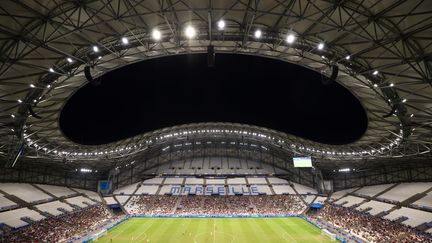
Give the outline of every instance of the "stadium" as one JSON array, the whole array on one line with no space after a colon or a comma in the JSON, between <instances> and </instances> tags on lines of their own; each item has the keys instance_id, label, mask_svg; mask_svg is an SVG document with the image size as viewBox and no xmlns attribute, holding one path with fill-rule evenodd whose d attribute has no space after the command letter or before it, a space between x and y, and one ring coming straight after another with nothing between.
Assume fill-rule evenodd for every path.
<instances>
[{"instance_id":1,"label":"stadium","mask_svg":"<svg viewBox=\"0 0 432 243\"><path fill-rule=\"evenodd\" d=\"M347 242L432 242L432 2L425 0L226 0L222 1L172 0L1 0L0 9L0 242Z\"/></svg>"}]
</instances>

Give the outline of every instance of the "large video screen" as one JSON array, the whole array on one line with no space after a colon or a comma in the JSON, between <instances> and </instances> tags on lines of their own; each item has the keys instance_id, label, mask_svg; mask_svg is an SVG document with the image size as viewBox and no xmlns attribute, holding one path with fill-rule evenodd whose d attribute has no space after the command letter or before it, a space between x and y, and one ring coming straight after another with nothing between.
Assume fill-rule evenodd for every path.
<instances>
[{"instance_id":1,"label":"large video screen","mask_svg":"<svg viewBox=\"0 0 432 243\"><path fill-rule=\"evenodd\" d=\"M294 167L312 167L312 162L311 157L294 157L293 159Z\"/></svg>"}]
</instances>

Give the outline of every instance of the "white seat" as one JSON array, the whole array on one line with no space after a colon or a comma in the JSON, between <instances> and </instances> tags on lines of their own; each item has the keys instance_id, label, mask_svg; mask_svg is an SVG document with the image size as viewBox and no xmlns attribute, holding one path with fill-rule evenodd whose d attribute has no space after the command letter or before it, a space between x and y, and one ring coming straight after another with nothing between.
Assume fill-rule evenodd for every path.
<instances>
[{"instance_id":1,"label":"white seat","mask_svg":"<svg viewBox=\"0 0 432 243\"><path fill-rule=\"evenodd\" d=\"M299 194L316 194L317 192L316 190L310 187L295 183L293 183L294 187Z\"/></svg>"},{"instance_id":2,"label":"white seat","mask_svg":"<svg viewBox=\"0 0 432 243\"><path fill-rule=\"evenodd\" d=\"M14 202L10 200L3 196L0 196L0 210L4 210L9 209L14 207L18 207L18 205Z\"/></svg>"},{"instance_id":3,"label":"white seat","mask_svg":"<svg viewBox=\"0 0 432 243\"><path fill-rule=\"evenodd\" d=\"M140 182L129 185L121 187L115 190L114 190L113 194L117 195L121 194L130 195L134 193L137 188L138 184L141 184L139 183Z\"/></svg>"},{"instance_id":4,"label":"white seat","mask_svg":"<svg viewBox=\"0 0 432 243\"><path fill-rule=\"evenodd\" d=\"M156 194L159 188L159 185L142 185L142 186L138 188L138 189L135 193L135 195L139 195L143 194L154 195Z\"/></svg>"},{"instance_id":5,"label":"white seat","mask_svg":"<svg viewBox=\"0 0 432 243\"><path fill-rule=\"evenodd\" d=\"M82 193L93 200L95 200L99 202L102 202L102 200L97 192L81 189L78 189L74 188L74 190L80 192L78 193Z\"/></svg>"},{"instance_id":6,"label":"white seat","mask_svg":"<svg viewBox=\"0 0 432 243\"><path fill-rule=\"evenodd\" d=\"M372 197L378 194L394 185L395 184L382 184L380 185L366 186L362 188L354 193L362 196L367 196Z\"/></svg>"},{"instance_id":7,"label":"white seat","mask_svg":"<svg viewBox=\"0 0 432 243\"><path fill-rule=\"evenodd\" d=\"M70 211L66 209L72 209L68 204L59 201L55 201L42 204L41 204L34 206L39 210L43 212L46 212L54 216L57 216L63 214L63 212L59 210L59 208L63 208L67 211Z\"/></svg>"},{"instance_id":8,"label":"white seat","mask_svg":"<svg viewBox=\"0 0 432 243\"><path fill-rule=\"evenodd\" d=\"M378 197L378 198L395 202L401 202L413 196L418 193L421 193L431 188L432 187L432 183L402 183L383 194L379 196Z\"/></svg>"},{"instance_id":9,"label":"white seat","mask_svg":"<svg viewBox=\"0 0 432 243\"><path fill-rule=\"evenodd\" d=\"M294 195L296 194L294 190L293 190L291 186L287 185L273 185L273 189L275 193L275 194L279 195L286 194Z\"/></svg>"},{"instance_id":10,"label":"white seat","mask_svg":"<svg viewBox=\"0 0 432 243\"><path fill-rule=\"evenodd\" d=\"M95 202L89 199L82 196L76 196L78 197L68 198L64 200L68 202L69 203L75 205L81 208L84 208L90 206L88 205L92 205L96 204Z\"/></svg>"},{"instance_id":11,"label":"white seat","mask_svg":"<svg viewBox=\"0 0 432 243\"><path fill-rule=\"evenodd\" d=\"M37 185L37 186L48 192L53 195L57 197L62 197L71 196L77 194L76 192L66 187L52 185L38 184Z\"/></svg>"},{"instance_id":12,"label":"white seat","mask_svg":"<svg viewBox=\"0 0 432 243\"><path fill-rule=\"evenodd\" d=\"M357 207L356 209L360 211L363 211L369 208L372 208L366 212L374 216L382 212L388 211L389 210L395 206L395 205L377 201L373 200L370 201L365 203Z\"/></svg>"},{"instance_id":13,"label":"white seat","mask_svg":"<svg viewBox=\"0 0 432 243\"><path fill-rule=\"evenodd\" d=\"M105 197L103 198L105 201L107 205L119 204L118 203L114 198L115 197L110 196L109 197Z\"/></svg>"},{"instance_id":14,"label":"white seat","mask_svg":"<svg viewBox=\"0 0 432 243\"><path fill-rule=\"evenodd\" d=\"M21 218L27 217L34 221L38 221L45 218L45 217L38 213L38 212L31 210L28 208L19 208L21 209L17 209L4 212L0 213L0 223L3 223L11 227L16 228L21 227L27 225L27 223L26 222L21 220Z\"/></svg>"},{"instance_id":15,"label":"white seat","mask_svg":"<svg viewBox=\"0 0 432 243\"><path fill-rule=\"evenodd\" d=\"M342 198L333 204L340 205L342 205L344 207L350 207L354 205L359 204L365 201L366 199L354 196L347 196Z\"/></svg>"},{"instance_id":16,"label":"white seat","mask_svg":"<svg viewBox=\"0 0 432 243\"><path fill-rule=\"evenodd\" d=\"M48 201L52 199L52 197L43 192L39 190L35 187L29 184L23 183L0 183L0 190L1 190L11 195L13 195L29 203L31 203L43 201Z\"/></svg>"}]
</instances>

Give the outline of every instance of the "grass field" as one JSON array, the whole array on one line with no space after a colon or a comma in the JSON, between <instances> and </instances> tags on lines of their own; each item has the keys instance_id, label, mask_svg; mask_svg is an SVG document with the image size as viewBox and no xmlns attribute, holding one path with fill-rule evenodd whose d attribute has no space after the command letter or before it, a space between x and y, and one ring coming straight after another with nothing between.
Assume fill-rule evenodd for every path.
<instances>
[{"instance_id":1,"label":"grass field","mask_svg":"<svg viewBox=\"0 0 432 243\"><path fill-rule=\"evenodd\" d=\"M222 242L220 243L281 242L305 242L331 242L330 238L321 234L319 229L302 219L293 217L294 218L132 218L112 229L105 235L95 241L99 242L152 242L205 243Z\"/></svg>"}]
</instances>

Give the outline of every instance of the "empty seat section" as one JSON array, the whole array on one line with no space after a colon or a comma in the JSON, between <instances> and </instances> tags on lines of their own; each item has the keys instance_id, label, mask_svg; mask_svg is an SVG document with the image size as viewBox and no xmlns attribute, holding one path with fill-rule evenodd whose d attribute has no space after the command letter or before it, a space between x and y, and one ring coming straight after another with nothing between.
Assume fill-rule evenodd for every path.
<instances>
[{"instance_id":1,"label":"empty seat section","mask_svg":"<svg viewBox=\"0 0 432 243\"><path fill-rule=\"evenodd\" d=\"M119 188L114 191L113 194L119 195L120 194L130 195L134 193L137 188L137 187L139 183L136 183L122 187Z\"/></svg>"},{"instance_id":2,"label":"empty seat section","mask_svg":"<svg viewBox=\"0 0 432 243\"><path fill-rule=\"evenodd\" d=\"M63 214L64 212L61 211L60 208L65 210L67 211L71 211L72 209L69 205L63 202L57 201L52 201L54 202L50 202L37 205L35 207L39 210L50 214L56 216Z\"/></svg>"},{"instance_id":3,"label":"empty seat section","mask_svg":"<svg viewBox=\"0 0 432 243\"><path fill-rule=\"evenodd\" d=\"M250 185L254 184L255 185L263 184L267 185L267 181L265 177L248 177L247 180Z\"/></svg>"},{"instance_id":4,"label":"empty seat section","mask_svg":"<svg viewBox=\"0 0 432 243\"><path fill-rule=\"evenodd\" d=\"M128 195L116 195L115 197L120 204L123 205L124 205L127 200L128 200L130 196Z\"/></svg>"},{"instance_id":5,"label":"empty seat section","mask_svg":"<svg viewBox=\"0 0 432 243\"><path fill-rule=\"evenodd\" d=\"M0 213L0 223L3 223L11 227L16 228L24 226L28 224L24 221L20 219L22 218L29 218L34 221L38 221L45 218L45 217L38 213L38 212L31 210L28 208L19 208L21 209L17 209L4 212Z\"/></svg>"},{"instance_id":6,"label":"empty seat section","mask_svg":"<svg viewBox=\"0 0 432 243\"><path fill-rule=\"evenodd\" d=\"M367 196L372 197L380 193L394 185L395 184L383 184L381 185L365 186L354 193L363 196Z\"/></svg>"},{"instance_id":7,"label":"empty seat section","mask_svg":"<svg viewBox=\"0 0 432 243\"><path fill-rule=\"evenodd\" d=\"M203 185L204 183L204 179L202 178L189 177L185 179L185 184L190 185Z\"/></svg>"},{"instance_id":8,"label":"empty seat section","mask_svg":"<svg viewBox=\"0 0 432 243\"><path fill-rule=\"evenodd\" d=\"M317 197L314 202L315 203L320 204L324 204L327 199L327 197L317 196Z\"/></svg>"},{"instance_id":9,"label":"empty seat section","mask_svg":"<svg viewBox=\"0 0 432 243\"><path fill-rule=\"evenodd\" d=\"M341 198L346 195L346 194L354 191L358 189L358 187L354 188L351 188L343 190L337 191L333 193L332 194L329 200L329 202L332 202L337 200Z\"/></svg>"},{"instance_id":10,"label":"empty seat section","mask_svg":"<svg viewBox=\"0 0 432 243\"><path fill-rule=\"evenodd\" d=\"M413 203L414 206L421 207L425 208L430 209L432 210L432 192L429 192L426 196L418 200Z\"/></svg>"},{"instance_id":11,"label":"empty seat section","mask_svg":"<svg viewBox=\"0 0 432 243\"><path fill-rule=\"evenodd\" d=\"M273 193L268 185L251 185L250 187L251 193L252 195L261 194L269 195L273 195ZM255 192L255 187L256 189L256 190L258 193Z\"/></svg>"},{"instance_id":12,"label":"empty seat section","mask_svg":"<svg viewBox=\"0 0 432 243\"><path fill-rule=\"evenodd\" d=\"M52 199L52 197L43 192L39 190L35 187L29 184L23 183L0 183L0 190L1 190L11 195L13 195L29 203L32 203L44 201L48 201Z\"/></svg>"},{"instance_id":13,"label":"empty seat section","mask_svg":"<svg viewBox=\"0 0 432 243\"><path fill-rule=\"evenodd\" d=\"M370 201L365 203L361 205L356 208L357 210L362 211L368 210L367 212L370 214L375 216L376 215L383 212L387 211L394 207L394 206L395 205L373 200Z\"/></svg>"},{"instance_id":14,"label":"empty seat section","mask_svg":"<svg viewBox=\"0 0 432 243\"><path fill-rule=\"evenodd\" d=\"M402 224L412 227L416 227L424 223L428 223L432 222L432 213L414 209L403 207L394 211L390 212L390 214L384 216L384 218L391 220L396 220L402 217L405 217L409 219L402 221Z\"/></svg>"},{"instance_id":15,"label":"empty seat section","mask_svg":"<svg viewBox=\"0 0 432 243\"><path fill-rule=\"evenodd\" d=\"M306 195L305 198L306 203L309 204L310 204L315 200L316 196L314 195Z\"/></svg>"},{"instance_id":16,"label":"empty seat section","mask_svg":"<svg viewBox=\"0 0 432 243\"><path fill-rule=\"evenodd\" d=\"M287 180L278 178L276 177L269 177L267 178L269 182L269 183L273 185L280 184L289 184L289 182Z\"/></svg>"},{"instance_id":17,"label":"empty seat section","mask_svg":"<svg viewBox=\"0 0 432 243\"><path fill-rule=\"evenodd\" d=\"M135 193L135 195L139 195L143 194L154 195L156 194L159 188L159 185L142 185L142 186L138 188L138 189Z\"/></svg>"},{"instance_id":18,"label":"empty seat section","mask_svg":"<svg viewBox=\"0 0 432 243\"><path fill-rule=\"evenodd\" d=\"M347 196L342 198L333 204L340 205L342 205L344 207L351 207L351 206L359 204L365 201L365 199L363 198L358 197L354 196Z\"/></svg>"},{"instance_id":19,"label":"empty seat section","mask_svg":"<svg viewBox=\"0 0 432 243\"><path fill-rule=\"evenodd\" d=\"M119 204L118 203L114 198L115 197L109 196L107 197L102 198L104 199L107 205Z\"/></svg>"},{"instance_id":20,"label":"empty seat section","mask_svg":"<svg viewBox=\"0 0 432 243\"><path fill-rule=\"evenodd\" d=\"M288 194L294 195L296 194L294 190L293 190L291 186L287 185L273 185L273 189L276 195L277 193L277 195Z\"/></svg>"},{"instance_id":21,"label":"empty seat section","mask_svg":"<svg viewBox=\"0 0 432 243\"><path fill-rule=\"evenodd\" d=\"M164 184L167 185L179 184L183 184L184 178L176 177L169 177L165 178Z\"/></svg>"},{"instance_id":22,"label":"empty seat section","mask_svg":"<svg viewBox=\"0 0 432 243\"><path fill-rule=\"evenodd\" d=\"M413 196L418 193L421 193L431 188L432 187L432 183L403 183L380 195L378 198L391 201L394 202L401 202Z\"/></svg>"},{"instance_id":23,"label":"empty seat section","mask_svg":"<svg viewBox=\"0 0 432 243\"><path fill-rule=\"evenodd\" d=\"M57 197L66 197L76 195L77 193L66 187L50 185L38 184L36 185L41 188L51 194Z\"/></svg>"},{"instance_id":24,"label":"empty seat section","mask_svg":"<svg viewBox=\"0 0 432 243\"><path fill-rule=\"evenodd\" d=\"M224 185L225 183L225 179L206 179L206 184L209 185Z\"/></svg>"},{"instance_id":25,"label":"empty seat section","mask_svg":"<svg viewBox=\"0 0 432 243\"><path fill-rule=\"evenodd\" d=\"M93 200L97 201L98 202L102 202L102 200L97 192L81 189L73 189L76 191L85 195Z\"/></svg>"},{"instance_id":26,"label":"empty seat section","mask_svg":"<svg viewBox=\"0 0 432 243\"><path fill-rule=\"evenodd\" d=\"M84 208L90 205L96 204L95 202L89 199L82 196L76 196L78 197L74 197L65 199L64 200L73 205L75 205L81 208Z\"/></svg>"},{"instance_id":27,"label":"empty seat section","mask_svg":"<svg viewBox=\"0 0 432 243\"><path fill-rule=\"evenodd\" d=\"M19 206L14 202L10 200L3 196L0 196L0 211L1 211L17 207Z\"/></svg>"},{"instance_id":28,"label":"empty seat section","mask_svg":"<svg viewBox=\"0 0 432 243\"><path fill-rule=\"evenodd\" d=\"M246 184L246 182L245 178L240 177L238 178L228 178L227 180L227 184L229 185L242 184Z\"/></svg>"},{"instance_id":29,"label":"empty seat section","mask_svg":"<svg viewBox=\"0 0 432 243\"><path fill-rule=\"evenodd\" d=\"M314 189L300 184L294 183L293 182L294 187L300 195L301 194L315 194L318 192Z\"/></svg>"},{"instance_id":30,"label":"empty seat section","mask_svg":"<svg viewBox=\"0 0 432 243\"><path fill-rule=\"evenodd\" d=\"M162 184L162 183L164 179L165 178L160 177L156 177L154 178L148 179L143 182L142 184L158 185Z\"/></svg>"}]
</instances>

